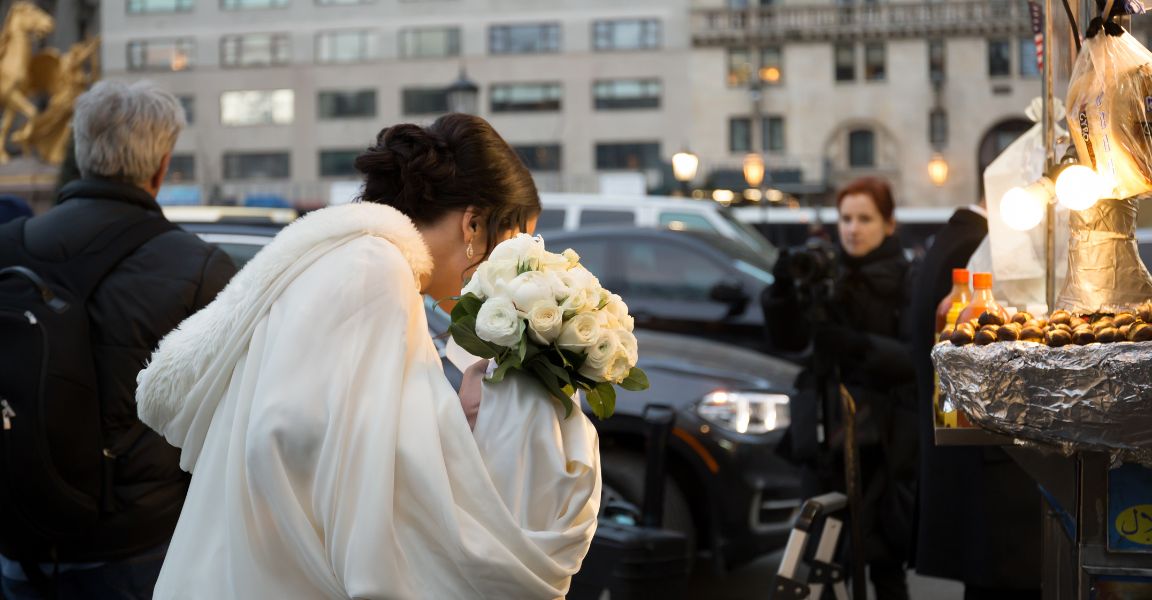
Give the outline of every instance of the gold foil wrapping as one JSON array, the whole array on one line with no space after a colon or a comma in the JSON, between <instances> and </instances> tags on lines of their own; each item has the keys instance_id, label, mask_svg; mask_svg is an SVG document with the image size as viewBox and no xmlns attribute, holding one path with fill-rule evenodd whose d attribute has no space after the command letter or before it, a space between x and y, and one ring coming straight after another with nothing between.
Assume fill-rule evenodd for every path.
<instances>
[{"instance_id":1,"label":"gold foil wrapping","mask_svg":"<svg viewBox=\"0 0 1152 600\"><path fill-rule=\"evenodd\" d=\"M1067 282L1056 303L1056 308L1066 310L1074 314L1109 313L1135 309L1139 304L1152 298L1152 277L1140 259L1135 234L1138 205L1135 199L1103 199L1092 207L1082 211L1071 211Z\"/></svg>"}]
</instances>

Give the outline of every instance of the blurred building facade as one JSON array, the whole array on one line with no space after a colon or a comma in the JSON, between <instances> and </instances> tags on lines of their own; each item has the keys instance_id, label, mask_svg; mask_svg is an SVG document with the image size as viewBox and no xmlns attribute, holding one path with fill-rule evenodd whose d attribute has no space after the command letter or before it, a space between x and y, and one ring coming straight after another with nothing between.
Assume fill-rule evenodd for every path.
<instances>
[{"instance_id":1,"label":"blurred building facade","mask_svg":"<svg viewBox=\"0 0 1152 600\"><path fill-rule=\"evenodd\" d=\"M193 123L178 142L171 180L201 200L229 202L264 196L310 205L328 201L334 184L355 180L350 161L385 124L406 121L429 122L448 108L444 90L463 70L480 89L478 110L520 151L544 191L597 192L610 183L603 176L640 171L643 187L656 194L676 189L668 162L674 152L688 148L702 159L695 188L737 188L742 184L741 163L750 151L762 152L769 173L765 185L816 198L852 177L873 173L892 179L902 204L955 205L978 200L978 167L1029 125L1022 112L1041 87L1025 2L1003 0L837 3L832 0L787 0L761 4L753 0L561 0L546 3L529 0L117 0L100 3L105 76L154 79L180 96ZM939 187L929 180L927 164L936 153L950 165L948 179Z\"/></svg>"}]
</instances>

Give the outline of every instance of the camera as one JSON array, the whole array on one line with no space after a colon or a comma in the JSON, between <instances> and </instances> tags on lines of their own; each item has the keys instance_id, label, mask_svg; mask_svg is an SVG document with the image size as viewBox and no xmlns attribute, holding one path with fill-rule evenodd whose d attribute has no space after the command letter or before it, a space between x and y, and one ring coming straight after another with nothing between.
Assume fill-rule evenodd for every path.
<instances>
[{"instance_id":1,"label":"camera","mask_svg":"<svg viewBox=\"0 0 1152 600\"><path fill-rule=\"evenodd\" d=\"M824 321L828 319L827 310L832 298L835 283L837 267L837 255L834 246L829 242L819 239L811 239L804 245L788 249L787 274L794 280L797 299L801 306L806 307L807 317L813 321Z\"/></svg>"}]
</instances>

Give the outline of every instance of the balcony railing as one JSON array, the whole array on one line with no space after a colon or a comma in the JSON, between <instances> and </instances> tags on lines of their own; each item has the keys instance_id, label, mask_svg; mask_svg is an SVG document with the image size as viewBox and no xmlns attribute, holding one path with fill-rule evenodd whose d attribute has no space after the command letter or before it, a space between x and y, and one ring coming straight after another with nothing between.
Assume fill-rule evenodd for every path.
<instances>
[{"instance_id":1,"label":"balcony railing","mask_svg":"<svg viewBox=\"0 0 1152 600\"><path fill-rule=\"evenodd\" d=\"M1026 3L1022 0L951 0L939 2L856 4L847 5L758 7L747 9L694 9L692 16L692 36L694 46L725 46L770 43L838 41L905 38L1010 35L1027 35L1030 31L1030 18Z\"/></svg>"}]
</instances>

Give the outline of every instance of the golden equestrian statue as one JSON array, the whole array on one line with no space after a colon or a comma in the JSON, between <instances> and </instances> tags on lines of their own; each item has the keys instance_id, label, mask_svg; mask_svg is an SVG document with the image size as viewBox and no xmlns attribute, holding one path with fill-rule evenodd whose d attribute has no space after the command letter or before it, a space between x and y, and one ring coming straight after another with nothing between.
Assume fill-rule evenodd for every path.
<instances>
[{"instance_id":1,"label":"golden equestrian statue","mask_svg":"<svg viewBox=\"0 0 1152 600\"><path fill-rule=\"evenodd\" d=\"M69 140L74 101L98 77L99 39L95 38L76 43L62 55L52 47L32 56L33 41L44 37L54 29L54 19L30 1L19 0L13 4L0 31L0 157L0 165L11 159L5 146L8 141L20 145L26 156L34 149L41 159L52 164L60 164L65 157ZM48 105L40 112L31 99L48 94ZM18 113L26 120L22 127L7 137Z\"/></svg>"}]
</instances>

